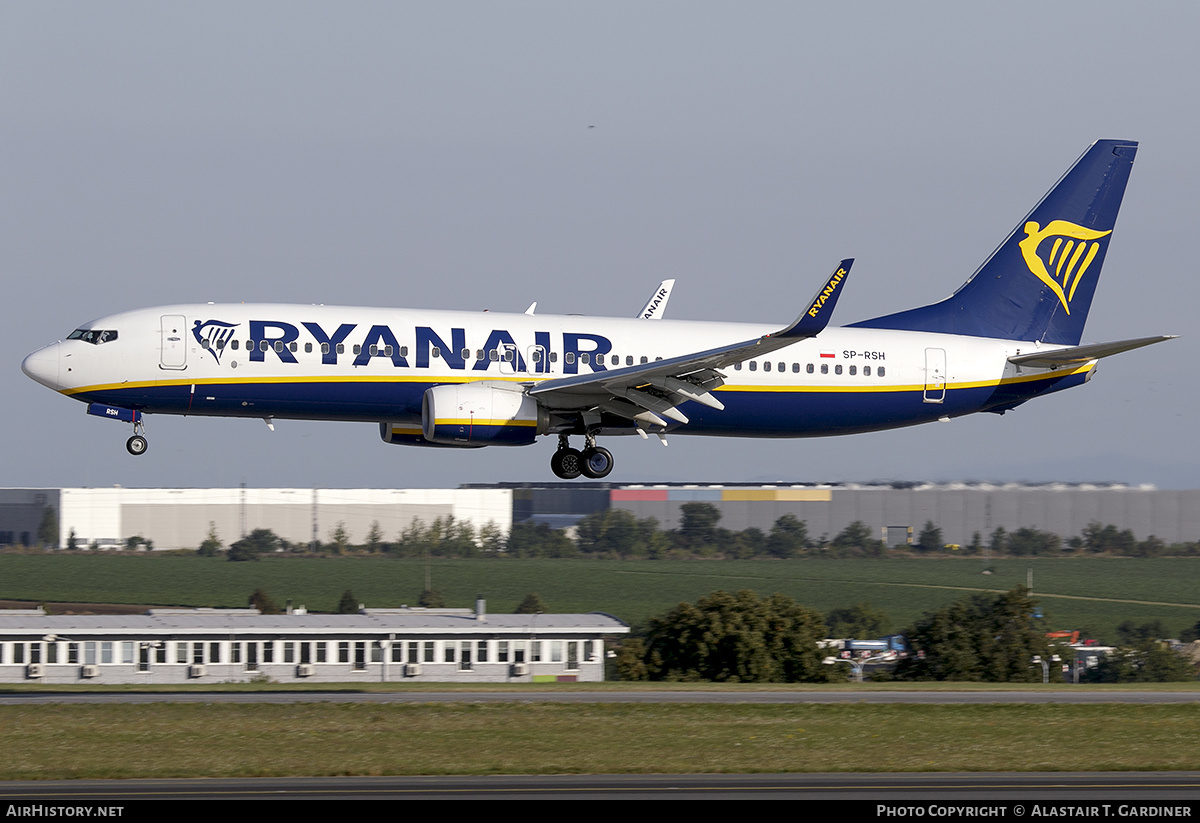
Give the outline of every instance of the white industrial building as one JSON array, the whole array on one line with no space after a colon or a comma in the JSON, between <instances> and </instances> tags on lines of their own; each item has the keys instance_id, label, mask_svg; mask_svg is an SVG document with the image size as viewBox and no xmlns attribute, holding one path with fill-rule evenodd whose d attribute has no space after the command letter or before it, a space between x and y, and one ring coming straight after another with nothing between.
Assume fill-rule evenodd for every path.
<instances>
[{"instance_id":1,"label":"white industrial building","mask_svg":"<svg viewBox=\"0 0 1200 823\"><path fill-rule=\"evenodd\" d=\"M367 683L394 682L603 682L606 638L629 633L628 625L603 613L577 614L487 615L481 600L474 609L366 609L356 615L263 615L252 609L154 609L144 615L47 615L38 610L0 611L0 683L33 682L49 684L91 683L109 685L268 681L280 683L308 682Z\"/></svg>"},{"instance_id":2,"label":"white industrial building","mask_svg":"<svg viewBox=\"0 0 1200 823\"><path fill-rule=\"evenodd\" d=\"M58 490L60 547L65 547L72 531L79 546L123 547L127 538L139 535L152 541L155 549L197 548L213 527L226 545L257 529L268 529L289 542L302 544L329 540L330 532L340 526L349 534L351 542L361 543L376 522L387 540L393 539L416 520L428 525L441 518L470 524L477 531L490 523L506 535L512 524L512 491L507 489L391 489L215 488L141 489L116 487L112 488L63 488Z\"/></svg>"}]
</instances>

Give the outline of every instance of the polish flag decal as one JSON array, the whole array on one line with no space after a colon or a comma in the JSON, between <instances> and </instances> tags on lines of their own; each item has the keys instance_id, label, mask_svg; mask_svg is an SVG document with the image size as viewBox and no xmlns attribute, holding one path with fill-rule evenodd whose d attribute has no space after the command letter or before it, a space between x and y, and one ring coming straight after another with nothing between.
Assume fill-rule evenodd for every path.
<instances>
[{"instance_id":1,"label":"polish flag decal","mask_svg":"<svg viewBox=\"0 0 1200 823\"><path fill-rule=\"evenodd\" d=\"M820 351L820 358L836 358L835 352L829 351Z\"/></svg>"}]
</instances>

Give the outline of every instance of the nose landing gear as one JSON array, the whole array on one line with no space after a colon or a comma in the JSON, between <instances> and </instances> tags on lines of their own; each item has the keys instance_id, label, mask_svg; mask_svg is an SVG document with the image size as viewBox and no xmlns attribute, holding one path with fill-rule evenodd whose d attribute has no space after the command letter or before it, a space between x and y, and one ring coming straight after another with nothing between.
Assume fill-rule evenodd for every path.
<instances>
[{"instance_id":1,"label":"nose landing gear","mask_svg":"<svg viewBox=\"0 0 1200 823\"><path fill-rule=\"evenodd\" d=\"M585 438L585 449L581 452L570 447L568 437L560 434L558 447L551 459L551 468L554 474L563 479L577 479L581 474L591 479L601 479L611 473L616 463L610 451L595 444L595 436L589 433Z\"/></svg>"},{"instance_id":2,"label":"nose landing gear","mask_svg":"<svg viewBox=\"0 0 1200 823\"><path fill-rule=\"evenodd\" d=\"M134 421L134 435L127 440L126 447L127 451L132 455L139 456L145 453L148 447L148 442L144 434L144 426L140 414L136 414Z\"/></svg>"}]
</instances>

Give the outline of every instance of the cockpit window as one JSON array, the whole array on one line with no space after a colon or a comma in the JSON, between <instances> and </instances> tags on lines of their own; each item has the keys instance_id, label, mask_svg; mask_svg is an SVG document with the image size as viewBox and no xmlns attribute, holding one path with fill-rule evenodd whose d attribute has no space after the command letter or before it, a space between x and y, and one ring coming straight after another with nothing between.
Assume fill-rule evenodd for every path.
<instances>
[{"instance_id":1,"label":"cockpit window","mask_svg":"<svg viewBox=\"0 0 1200 823\"><path fill-rule=\"evenodd\" d=\"M98 345L118 339L118 330L81 329L77 329L68 336L68 340L78 339L94 345Z\"/></svg>"}]
</instances>

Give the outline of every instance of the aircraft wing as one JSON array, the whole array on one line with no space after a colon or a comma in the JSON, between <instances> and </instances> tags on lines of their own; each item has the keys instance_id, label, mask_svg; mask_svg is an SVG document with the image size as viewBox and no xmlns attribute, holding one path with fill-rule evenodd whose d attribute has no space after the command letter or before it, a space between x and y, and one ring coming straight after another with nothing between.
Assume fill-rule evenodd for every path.
<instances>
[{"instance_id":1,"label":"aircraft wing","mask_svg":"<svg viewBox=\"0 0 1200 823\"><path fill-rule=\"evenodd\" d=\"M1096 344L1090 344L1018 355L1009 357L1008 361L1020 366L1029 366L1053 369L1066 366L1076 365L1126 351L1172 339L1178 335L1161 335L1150 337Z\"/></svg>"},{"instance_id":2,"label":"aircraft wing","mask_svg":"<svg viewBox=\"0 0 1200 823\"><path fill-rule=\"evenodd\" d=\"M550 410L582 410L596 408L642 423L659 426L668 426L666 418L679 423L688 423L688 418L675 407L686 401L694 401L718 410L725 407L710 392L724 384L724 375L718 370L739 362L764 355L818 334L826 328L853 261L842 260L796 321L780 331L757 338L699 352L627 367L583 375L546 380L531 387L528 393Z\"/></svg>"}]
</instances>

